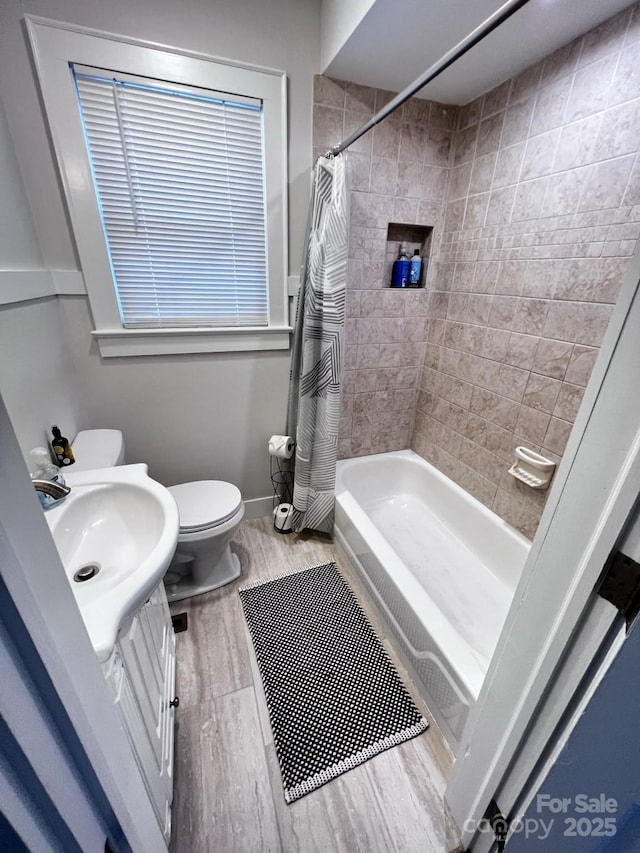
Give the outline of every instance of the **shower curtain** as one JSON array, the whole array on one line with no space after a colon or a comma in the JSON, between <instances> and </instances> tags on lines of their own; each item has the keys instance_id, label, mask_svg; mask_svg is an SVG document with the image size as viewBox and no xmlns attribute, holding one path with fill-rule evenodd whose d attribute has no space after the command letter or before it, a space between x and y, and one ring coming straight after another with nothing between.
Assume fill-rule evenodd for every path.
<instances>
[{"instance_id":1,"label":"shower curtain","mask_svg":"<svg viewBox=\"0 0 640 853\"><path fill-rule=\"evenodd\" d=\"M345 157L340 155L331 159L320 157L315 167L307 230L307 241L301 273L293 341L286 432L296 438L294 473L292 528L297 532L307 528L329 533L333 532L338 431L340 411L340 385L344 323L348 225L348 199Z\"/></svg>"}]
</instances>

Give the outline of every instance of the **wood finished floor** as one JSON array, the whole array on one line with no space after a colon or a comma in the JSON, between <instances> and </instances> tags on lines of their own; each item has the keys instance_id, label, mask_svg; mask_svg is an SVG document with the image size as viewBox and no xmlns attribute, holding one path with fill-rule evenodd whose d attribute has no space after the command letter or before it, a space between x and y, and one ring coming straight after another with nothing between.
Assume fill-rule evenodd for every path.
<instances>
[{"instance_id":1,"label":"wood finished floor","mask_svg":"<svg viewBox=\"0 0 640 853\"><path fill-rule=\"evenodd\" d=\"M327 537L314 534L284 536L275 532L269 518L243 522L232 547L241 560L243 573L239 580L216 591L172 605L173 612L188 612L189 630L177 635L177 691L181 702L176 718L175 791L171 853L344 853L445 853L457 849L458 838L442 804L445 784L452 758L434 723L423 735L386 751L291 805L286 805L258 669L236 588L246 582L290 569L335 560L356 593L415 700L427 718L431 717L394 652L382 623L368 601L342 550Z\"/></svg>"}]
</instances>

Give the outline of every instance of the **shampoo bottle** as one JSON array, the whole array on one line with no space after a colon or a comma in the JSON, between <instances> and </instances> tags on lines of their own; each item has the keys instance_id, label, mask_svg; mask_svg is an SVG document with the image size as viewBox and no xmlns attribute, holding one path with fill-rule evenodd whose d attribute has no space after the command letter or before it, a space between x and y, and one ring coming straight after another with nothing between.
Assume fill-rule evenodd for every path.
<instances>
[{"instance_id":1,"label":"shampoo bottle","mask_svg":"<svg viewBox=\"0 0 640 853\"><path fill-rule=\"evenodd\" d=\"M405 249L404 245L401 245L399 251L398 259L394 262L392 270L391 287L407 287L409 283L409 274L410 262Z\"/></svg>"},{"instance_id":2,"label":"shampoo bottle","mask_svg":"<svg viewBox=\"0 0 640 853\"><path fill-rule=\"evenodd\" d=\"M422 269L422 260L418 249L415 249L412 257L410 261L409 282L409 286L416 287L420 286L420 282Z\"/></svg>"}]
</instances>

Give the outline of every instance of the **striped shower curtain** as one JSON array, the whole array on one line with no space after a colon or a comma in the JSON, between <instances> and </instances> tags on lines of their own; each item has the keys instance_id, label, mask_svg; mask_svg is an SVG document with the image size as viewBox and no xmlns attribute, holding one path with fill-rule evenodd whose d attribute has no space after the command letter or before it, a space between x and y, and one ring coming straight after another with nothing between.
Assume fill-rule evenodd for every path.
<instances>
[{"instance_id":1,"label":"striped shower curtain","mask_svg":"<svg viewBox=\"0 0 640 853\"><path fill-rule=\"evenodd\" d=\"M315 167L307 231L307 243L302 267L293 342L286 432L296 439L292 525L296 532L309 528L328 533L333 532L338 431L340 408L340 385L344 323L348 225L348 197L344 154L331 159L321 157Z\"/></svg>"}]
</instances>

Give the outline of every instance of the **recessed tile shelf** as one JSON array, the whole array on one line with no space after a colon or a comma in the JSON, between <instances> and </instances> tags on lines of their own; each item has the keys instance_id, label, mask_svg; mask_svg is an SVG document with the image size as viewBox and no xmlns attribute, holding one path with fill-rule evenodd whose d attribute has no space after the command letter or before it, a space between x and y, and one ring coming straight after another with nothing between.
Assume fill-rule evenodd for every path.
<instances>
[{"instance_id":1,"label":"recessed tile shelf","mask_svg":"<svg viewBox=\"0 0 640 853\"><path fill-rule=\"evenodd\" d=\"M423 262L420 279L418 285L412 285L407 288L393 288L397 290L423 288L426 280L426 272L429 260L432 242L433 226L413 224L389 223L387 231L385 262L385 286L390 286L393 262L398 258L400 245L404 244L410 258L413 254L415 249L419 250Z\"/></svg>"}]
</instances>

